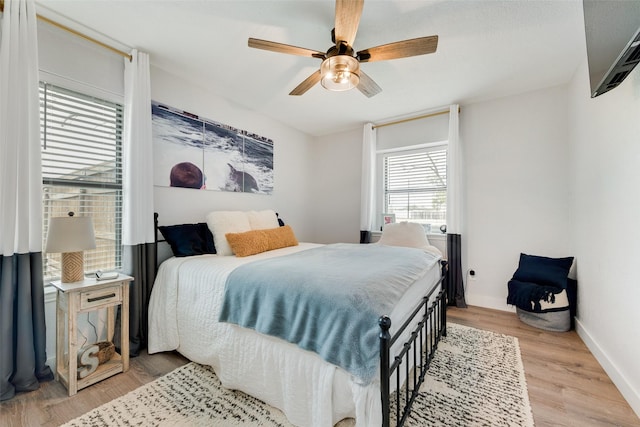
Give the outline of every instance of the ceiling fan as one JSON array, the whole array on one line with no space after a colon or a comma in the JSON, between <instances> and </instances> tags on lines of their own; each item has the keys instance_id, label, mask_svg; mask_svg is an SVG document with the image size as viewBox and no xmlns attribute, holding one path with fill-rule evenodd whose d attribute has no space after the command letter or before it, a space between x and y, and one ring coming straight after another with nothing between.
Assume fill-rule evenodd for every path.
<instances>
[{"instance_id":1,"label":"ceiling fan","mask_svg":"<svg viewBox=\"0 0 640 427\"><path fill-rule=\"evenodd\" d=\"M363 8L364 0L336 0L335 17L335 26L331 33L334 46L330 47L326 53L276 42L252 38L248 38L248 47L295 55L317 58L322 60L321 67L291 91L289 95L302 95L319 82L328 90L337 91L349 90L355 87L367 97L371 97L379 93L382 89L366 74L359 68L361 63L402 58L432 53L436 51L438 42L437 35L406 40L387 44L355 52L352 46L356 35Z\"/></svg>"}]
</instances>

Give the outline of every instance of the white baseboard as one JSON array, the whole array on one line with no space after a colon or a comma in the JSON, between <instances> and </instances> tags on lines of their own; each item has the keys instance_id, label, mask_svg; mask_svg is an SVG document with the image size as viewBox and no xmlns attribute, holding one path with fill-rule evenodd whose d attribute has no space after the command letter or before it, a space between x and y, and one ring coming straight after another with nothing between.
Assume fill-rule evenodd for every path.
<instances>
[{"instance_id":1,"label":"white baseboard","mask_svg":"<svg viewBox=\"0 0 640 427\"><path fill-rule=\"evenodd\" d=\"M465 296L465 299L468 305L470 305L498 310L511 312L515 312L515 307L506 304L506 298L499 298L491 297L483 295L476 295L467 293Z\"/></svg>"},{"instance_id":2,"label":"white baseboard","mask_svg":"<svg viewBox=\"0 0 640 427\"><path fill-rule=\"evenodd\" d=\"M48 357L46 363L50 368L54 374L55 376L56 366L56 358L55 356L53 357Z\"/></svg>"},{"instance_id":3,"label":"white baseboard","mask_svg":"<svg viewBox=\"0 0 640 427\"><path fill-rule=\"evenodd\" d=\"M580 337L611 379L623 396L627 401L636 414L640 417L640 394L626 379L624 375L612 361L607 354L594 339L577 317L575 320L576 331Z\"/></svg>"}]
</instances>

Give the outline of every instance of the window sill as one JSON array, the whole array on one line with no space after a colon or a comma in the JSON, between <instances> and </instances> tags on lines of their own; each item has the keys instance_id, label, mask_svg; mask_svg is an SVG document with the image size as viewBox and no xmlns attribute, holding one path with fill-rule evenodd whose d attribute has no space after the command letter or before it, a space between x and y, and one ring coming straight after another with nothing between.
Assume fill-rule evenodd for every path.
<instances>
[{"instance_id":1,"label":"window sill","mask_svg":"<svg viewBox=\"0 0 640 427\"><path fill-rule=\"evenodd\" d=\"M426 234L428 238L436 238L434 239L442 238L446 238L446 234L442 233L428 233ZM373 231L371 232L373 236L378 236L378 237L382 235L382 231Z\"/></svg>"}]
</instances>

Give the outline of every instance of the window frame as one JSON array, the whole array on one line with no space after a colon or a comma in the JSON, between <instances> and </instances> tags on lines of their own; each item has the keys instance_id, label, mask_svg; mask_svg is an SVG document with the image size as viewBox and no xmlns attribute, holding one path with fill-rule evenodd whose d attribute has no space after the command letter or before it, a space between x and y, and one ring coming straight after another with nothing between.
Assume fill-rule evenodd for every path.
<instances>
[{"instance_id":1,"label":"window frame","mask_svg":"<svg viewBox=\"0 0 640 427\"><path fill-rule=\"evenodd\" d=\"M109 262L108 270L121 270L123 265L122 230L123 195L123 149L124 107L122 98L93 88L75 84L68 85L59 83L58 78L50 81L42 76L39 83L41 110L40 115L41 137L43 203L43 249L46 245L46 233L50 214L47 208L47 194L51 194L46 188L60 188L79 189L78 195L82 195L82 190L89 190L89 197L104 197L99 194L91 194L91 191L98 191L103 190L114 193L112 202L116 217L106 216L101 217L108 222L113 221L113 255ZM45 153L47 141L47 133L51 128L47 123L47 93L58 92L70 97L76 97L82 102L94 103L113 108L114 144L112 149L106 150L114 163L114 179L100 181L78 180L50 177L45 173L46 163L45 158L51 157L51 153ZM43 252L43 275L46 284L52 280L59 279L59 268L53 267L49 271L49 263L56 264L56 259L61 254L47 254ZM102 248L94 250L100 255L110 252ZM85 159L90 159L86 152L81 152ZM82 146L90 151L92 147ZM90 140L90 136L85 136L85 140ZM65 194L58 191L53 194ZM94 229L97 224L94 218ZM97 241L100 235L96 232ZM88 271L91 273L99 268ZM77 137L83 135L79 132ZM110 253L107 258L111 257Z\"/></svg>"},{"instance_id":2,"label":"window frame","mask_svg":"<svg viewBox=\"0 0 640 427\"><path fill-rule=\"evenodd\" d=\"M394 148L378 150L376 152L376 165L377 169L376 176L376 214L374 220L374 230L381 231L382 223L382 214L391 213L386 211L385 176L385 159L390 156L398 156L422 153L444 149L448 152L448 140L415 145L398 147ZM431 228L429 234L441 234L438 229ZM445 198L445 218L446 216L446 200ZM396 216L396 221L400 220ZM445 187L445 195L446 193L446 185Z\"/></svg>"}]
</instances>

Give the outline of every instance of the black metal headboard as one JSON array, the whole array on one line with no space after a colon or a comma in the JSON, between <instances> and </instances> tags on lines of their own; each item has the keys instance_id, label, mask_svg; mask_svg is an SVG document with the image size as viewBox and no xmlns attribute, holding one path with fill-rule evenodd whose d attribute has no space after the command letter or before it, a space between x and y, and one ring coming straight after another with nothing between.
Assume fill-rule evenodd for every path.
<instances>
[{"instance_id":1,"label":"black metal headboard","mask_svg":"<svg viewBox=\"0 0 640 427\"><path fill-rule=\"evenodd\" d=\"M158 220L159 214L156 212L154 212L154 225L155 247L155 261L156 269L158 268L159 264L172 255L169 245L163 237L159 230L159 224ZM168 254L170 256L164 256Z\"/></svg>"}]
</instances>

